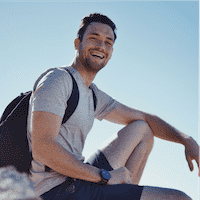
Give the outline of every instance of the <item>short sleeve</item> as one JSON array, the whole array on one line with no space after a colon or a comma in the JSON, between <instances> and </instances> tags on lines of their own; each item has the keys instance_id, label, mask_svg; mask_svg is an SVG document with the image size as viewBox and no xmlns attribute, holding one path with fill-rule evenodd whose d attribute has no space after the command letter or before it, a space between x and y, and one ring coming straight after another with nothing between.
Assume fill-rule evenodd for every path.
<instances>
[{"instance_id":1,"label":"short sleeve","mask_svg":"<svg viewBox=\"0 0 200 200\"><path fill-rule=\"evenodd\" d=\"M101 121L102 120L111 112L112 112L119 103L118 101L117 101L107 94L99 89L97 87L95 84L91 84L91 88L92 88L97 98L97 105L95 113L95 118Z\"/></svg>"},{"instance_id":2,"label":"short sleeve","mask_svg":"<svg viewBox=\"0 0 200 200\"><path fill-rule=\"evenodd\" d=\"M56 68L53 69L53 70L49 72L41 78L42 79L38 82L34 92L33 91L32 107L32 111L43 111L55 114L60 116L63 117L67 106L67 101L69 98L71 94L72 90L72 81L71 77L68 73L67 71Z\"/></svg>"}]
</instances>

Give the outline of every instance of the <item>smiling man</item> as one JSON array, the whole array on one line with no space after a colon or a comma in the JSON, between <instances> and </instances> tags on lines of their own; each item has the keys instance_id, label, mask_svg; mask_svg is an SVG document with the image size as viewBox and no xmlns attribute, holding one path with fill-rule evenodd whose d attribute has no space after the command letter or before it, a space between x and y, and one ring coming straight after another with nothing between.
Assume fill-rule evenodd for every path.
<instances>
[{"instance_id":1,"label":"smiling man","mask_svg":"<svg viewBox=\"0 0 200 200\"><path fill-rule=\"evenodd\" d=\"M76 54L71 66L49 69L39 77L34 86L30 102L28 121L28 132L29 146L32 151L33 157L31 173L31 178L34 184L36 190L36 194L41 196L44 199L68 199L115 200L119 199L128 200L150 200L154 199L187 200L192 199L184 193L180 191L164 188L138 185L147 161L149 155L153 147L154 137L158 137L170 141L185 145L185 155L191 171L193 170L192 160L194 159L199 166L199 146L192 138L179 131L158 117L126 106L120 103L102 91L92 82L99 71L104 68L111 57L113 52L113 46L116 40L115 25L107 16L95 13L83 18L77 37L74 42ZM95 152L85 163L82 154L84 145L87 135L91 129L95 118L99 120L103 119L126 126L118 132L118 137L105 147ZM74 112L68 120L63 124L62 121L66 109L69 105L67 101L73 91L73 83L71 74L78 85L79 95L78 104Z\"/></svg>"}]
</instances>

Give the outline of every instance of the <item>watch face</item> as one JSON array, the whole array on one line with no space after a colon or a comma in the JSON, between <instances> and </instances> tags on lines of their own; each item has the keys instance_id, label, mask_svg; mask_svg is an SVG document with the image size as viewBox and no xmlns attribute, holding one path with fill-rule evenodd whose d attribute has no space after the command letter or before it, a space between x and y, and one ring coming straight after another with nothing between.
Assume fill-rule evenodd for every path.
<instances>
[{"instance_id":1,"label":"watch face","mask_svg":"<svg viewBox=\"0 0 200 200\"><path fill-rule=\"evenodd\" d=\"M102 175L104 179L109 180L110 178L110 173L108 171L104 170L102 170Z\"/></svg>"}]
</instances>

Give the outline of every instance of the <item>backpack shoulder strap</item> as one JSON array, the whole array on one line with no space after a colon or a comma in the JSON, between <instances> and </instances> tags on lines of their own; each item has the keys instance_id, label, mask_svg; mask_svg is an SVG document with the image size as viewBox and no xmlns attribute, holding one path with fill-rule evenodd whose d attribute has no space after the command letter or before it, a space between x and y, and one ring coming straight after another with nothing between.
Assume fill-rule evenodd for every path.
<instances>
[{"instance_id":1,"label":"backpack shoulder strap","mask_svg":"<svg viewBox=\"0 0 200 200\"><path fill-rule=\"evenodd\" d=\"M96 111L96 109L97 99L95 94L93 90L91 88L93 95L94 107L94 111Z\"/></svg>"},{"instance_id":2,"label":"backpack shoulder strap","mask_svg":"<svg viewBox=\"0 0 200 200\"><path fill-rule=\"evenodd\" d=\"M70 69L66 69L66 70L70 75L72 79L73 83L73 87L71 95L67 102L68 106L65 111L65 114L62 121L62 124L66 122L74 112L78 104L79 100L79 92L77 83L73 76L69 70ZM97 99L95 94L93 90L92 91L93 95L94 107L94 112L96 109L96 105Z\"/></svg>"},{"instance_id":3,"label":"backpack shoulder strap","mask_svg":"<svg viewBox=\"0 0 200 200\"><path fill-rule=\"evenodd\" d=\"M67 102L68 105L65 111L64 118L63 116L62 124L66 122L74 112L78 104L79 98L79 92L77 84L74 78L68 69L66 69L66 70L70 75L72 79L73 83L73 86L71 95Z\"/></svg>"}]
</instances>

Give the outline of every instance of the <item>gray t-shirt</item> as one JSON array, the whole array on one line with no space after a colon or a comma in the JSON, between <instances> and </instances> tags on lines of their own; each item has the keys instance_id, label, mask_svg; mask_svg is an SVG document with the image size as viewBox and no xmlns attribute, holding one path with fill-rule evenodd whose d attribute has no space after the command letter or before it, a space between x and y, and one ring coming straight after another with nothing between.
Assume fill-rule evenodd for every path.
<instances>
[{"instance_id":1,"label":"gray t-shirt","mask_svg":"<svg viewBox=\"0 0 200 200\"><path fill-rule=\"evenodd\" d=\"M94 113L93 96L92 91L85 85L79 72L72 67L68 67L77 83L79 91L79 100L78 105L75 111L66 123L62 124L56 141L64 148L72 154L75 155L78 160L84 161L82 153L87 135L91 129L95 118L101 120L117 106L118 102L105 93L98 89L96 85L92 83L90 87L92 88L97 98L97 105L96 110ZM72 78L66 70L66 65L65 67L53 68L49 69L42 74L36 81L33 88L33 93L30 99L29 105L28 126L27 134L29 143L30 150L32 151L31 138L31 129L32 131L31 120L33 111L43 111L55 114L63 117L67 106L67 101L71 94L73 85ZM56 186L62 183L66 180L66 176L54 171L50 172L45 172L45 166L41 163L34 160L32 162L31 176L30 177L34 185L35 189L37 195L41 195Z\"/></svg>"}]
</instances>

